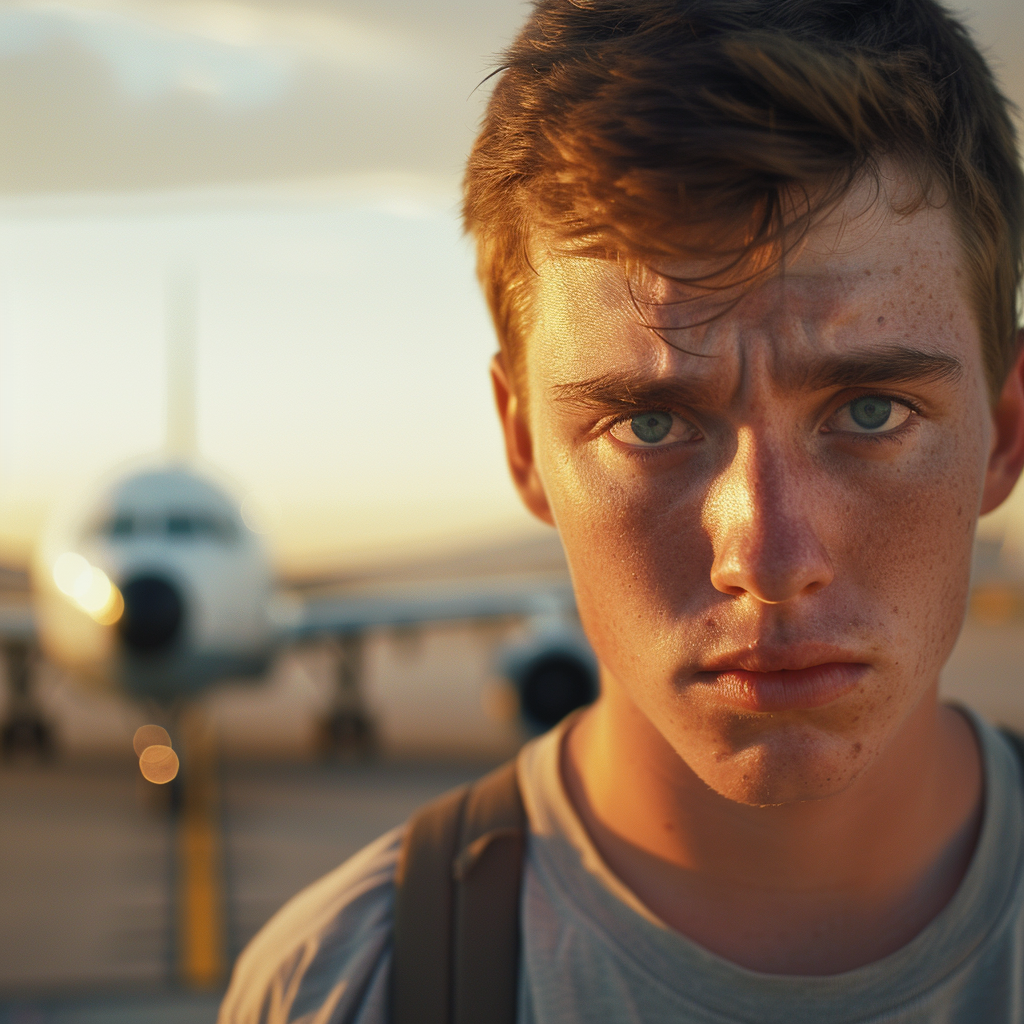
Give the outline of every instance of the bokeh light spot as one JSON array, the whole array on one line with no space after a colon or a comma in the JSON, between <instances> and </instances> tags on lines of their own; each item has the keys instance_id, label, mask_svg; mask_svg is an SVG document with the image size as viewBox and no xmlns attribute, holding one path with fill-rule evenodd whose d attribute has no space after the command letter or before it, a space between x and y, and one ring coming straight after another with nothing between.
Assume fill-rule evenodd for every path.
<instances>
[{"instance_id":1,"label":"bokeh light spot","mask_svg":"<svg viewBox=\"0 0 1024 1024\"><path fill-rule=\"evenodd\" d=\"M118 621L124 610L123 598L118 589L101 569L93 566L80 554L73 552L65 552L55 562L53 568L53 578L59 590L78 604L78 606L102 625L112 625Z\"/></svg>"},{"instance_id":2,"label":"bokeh light spot","mask_svg":"<svg viewBox=\"0 0 1024 1024\"><path fill-rule=\"evenodd\" d=\"M172 747L172 743L169 734L165 728L155 724L146 724L137 729L133 738L133 747L137 757L141 757L146 748L155 745L160 745Z\"/></svg>"},{"instance_id":3,"label":"bokeh light spot","mask_svg":"<svg viewBox=\"0 0 1024 1024\"><path fill-rule=\"evenodd\" d=\"M179 767L179 759L171 747L157 744L146 747L139 759L141 773L148 781L158 784L168 783L176 777Z\"/></svg>"},{"instance_id":4,"label":"bokeh light spot","mask_svg":"<svg viewBox=\"0 0 1024 1024\"><path fill-rule=\"evenodd\" d=\"M80 581L86 582L91 568L87 560L79 554L71 552L66 552L59 557L54 564L53 571L54 580L59 590L69 596L73 596L80 585Z\"/></svg>"}]
</instances>

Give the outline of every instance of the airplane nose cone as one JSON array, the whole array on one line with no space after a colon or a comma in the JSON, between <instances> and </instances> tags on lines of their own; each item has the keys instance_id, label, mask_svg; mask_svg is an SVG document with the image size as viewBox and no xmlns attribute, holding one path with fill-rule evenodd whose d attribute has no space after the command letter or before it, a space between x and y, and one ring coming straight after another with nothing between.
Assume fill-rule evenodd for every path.
<instances>
[{"instance_id":1,"label":"airplane nose cone","mask_svg":"<svg viewBox=\"0 0 1024 1024\"><path fill-rule=\"evenodd\" d=\"M181 631L184 615L183 601L177 589L165 579L155 575L143 575L130 580L121 589L124 602L124 612L118 623L119 634L128 650L138 655L154 655L164 652L174 645Z\"/></svg>"}]
</instances>

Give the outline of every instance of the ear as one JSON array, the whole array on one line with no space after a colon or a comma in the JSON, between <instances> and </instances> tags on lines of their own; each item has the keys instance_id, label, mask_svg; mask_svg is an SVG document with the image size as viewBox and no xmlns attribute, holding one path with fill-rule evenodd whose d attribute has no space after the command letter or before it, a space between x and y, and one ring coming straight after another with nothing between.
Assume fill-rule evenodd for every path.
<instances>
[{"instance_id":1,"label":"ear","mask_svg":"<svg viewBox=\"0 0 1024 1024\"><path fill-rule=\"evenodd\" d=\"M545 523L554 526L554 519L534 461L532 440L525 412L512 386L503 355L499 352L492 360L490 369L496 404L504 435L507 460L512 478L523 502L530 512Z\"/></svg>"},{"instance_id":2,"label":"ear","mask_svg":"<svg viewBox=\"0 0 1024 1024\"><path fill-rule=\"evenodd\" d=\"M993 410L994 435L982 494L981 515L994 510L1008 497L1024 467L1024 329L1018 333L1018 356Z\"/></svg>"}]
</instances>

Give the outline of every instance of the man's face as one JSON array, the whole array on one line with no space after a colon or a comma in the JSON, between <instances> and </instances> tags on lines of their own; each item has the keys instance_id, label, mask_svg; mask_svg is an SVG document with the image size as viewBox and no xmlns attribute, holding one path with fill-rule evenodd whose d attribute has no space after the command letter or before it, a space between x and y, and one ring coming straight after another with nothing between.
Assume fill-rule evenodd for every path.
<instances>
[{"instance_id":1,"label":"man's face","mask_svg":"<svg viewBox=\"0 0 1024 1024\"><path fill-rule=\"evenodd\" d=\"M855 192L770 279L740 295L731 310L653 276L630 289L619 266L597 260L552 258L539 268L535 326L527 340L524 425L537 486L560 531L574 580L581 619L602 666L604 688L634 702L692 770L717 792L745 803L777 803L819 797L842 790L865 769L923 700L934 700L938 675L958 635L967 595L973 534L986 486L993 431L977 329L968 301L958 245L946 211L928 208L904 218ZM670 268L695 277L700 266Z\"/></svg>"}]
</instances>

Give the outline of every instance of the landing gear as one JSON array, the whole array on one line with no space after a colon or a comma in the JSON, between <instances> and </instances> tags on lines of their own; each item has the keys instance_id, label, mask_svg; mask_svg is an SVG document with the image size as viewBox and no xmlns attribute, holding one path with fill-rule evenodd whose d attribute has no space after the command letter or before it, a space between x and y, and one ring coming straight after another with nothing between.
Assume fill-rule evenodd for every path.
<instances>
[{"instance_id":1,"label":"landing gear","mask_svg":"<svg viewBox=\"0 0 1024 1024\"><path fill-rule=\"evenodd\" d=\"M18 755L25 754L47 759L54 754L54 739L53 730L38 704L32 691L34 651L27 641L9 641L3 650L6 666L9 700L7 711L0 725L0 754L8 759Z\"/></svg>"},{"instance_id":2,"label":"landing gear","mask_svg":"<svg viewBox=\"0 0 1024 1024\"><path fill-rule=\"evenodd\" d=\"M368 756L376 746L375 730L365 707L360 686L363 664L363 637L359 633L340 638L337 642L338 653L335 695L333 705L320 723L318 733L318 745L322 753L328 756Z\"/></svg>"}]
</instances>

